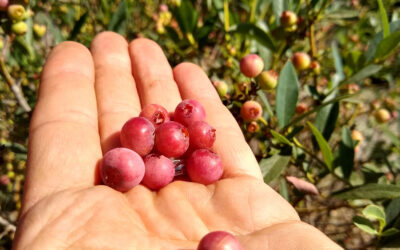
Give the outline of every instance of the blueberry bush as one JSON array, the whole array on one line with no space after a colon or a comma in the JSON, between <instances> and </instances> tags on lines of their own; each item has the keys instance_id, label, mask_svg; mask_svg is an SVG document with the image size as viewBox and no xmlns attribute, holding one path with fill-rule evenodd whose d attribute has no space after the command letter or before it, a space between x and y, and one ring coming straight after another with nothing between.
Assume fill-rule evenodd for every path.
<instances>
[{"instance_id":1,"label":"blueberry bush","mask_svg":"<svg viewBox=\"0 0 400 250\"><path fill-rule=\"evenodd\" d=\"M7 249L11 247L20 207L26 165L29 118L35 105L40 75L45 59L52 47L65 40L74 40L88 46L95 35L102 31L111 30L121 34L129 40L139 37L154 39L164 50L172 66L184 61L191 61L201 66L210 77L223 102L237 120L260 165L265 181L293 205L303 221L314 225L346 249L399 248L400 244L400 127L399 119L400 81L400 3L395 0L199 0L121 0L113 1L75 0L49 1L29 0L0 0L0 208L0 249ZM241 60L250 54L255 61L246 63Z\"/></svg>"}]
</instances>

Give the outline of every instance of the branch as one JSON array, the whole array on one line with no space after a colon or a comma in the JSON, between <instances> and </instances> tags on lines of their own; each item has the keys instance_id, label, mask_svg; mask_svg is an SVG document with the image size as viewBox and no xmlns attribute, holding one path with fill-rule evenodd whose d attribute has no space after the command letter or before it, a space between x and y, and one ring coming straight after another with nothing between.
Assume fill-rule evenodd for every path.
<instances>
[{"instance_id":1,"label":"branch","mask_svg":"<svg viewBox=\"0 0 400 250\"><path fill-rule=\"evenodd\" d=\"M4 226L5 227L4 230L0 235L0 239L1 239L10 232L14 233L16 230L16 226L1 216L0 217L0 225Z\"/></svg>"},{"instance_id":2,"label":"branch","mask_svg":"<svg viewBox=\"0 0 400 250\"><path fill-rule=\"evenodd\" d=\"M0 72L1 74L5 79L11 90L14 94L19 104L23 109L26 112L30 112L31 110L31 108L27 102L19 85L15 83L14 79L11 76L6 69L5 63L4 62L3 57L0 57Z\"/></svg>"}]
</instances>

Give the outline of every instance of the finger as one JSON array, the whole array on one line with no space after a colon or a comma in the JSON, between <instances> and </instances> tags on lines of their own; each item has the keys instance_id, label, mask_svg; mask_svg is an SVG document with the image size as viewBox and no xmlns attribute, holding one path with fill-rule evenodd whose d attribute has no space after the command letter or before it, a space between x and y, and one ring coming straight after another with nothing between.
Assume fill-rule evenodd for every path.
<instances>
[{"instance_id":1,"label":"finger","mask_svg":"<svg viewBox=\"0 0 400 250\"><path fill-rule=\"evenodd\" d=\"M143 38L136 39L130 43L129 48L132 64L133 75L137 83L137 87L141 101L142 107L148 104L159 104L165 107L170 112L172 112L181 100L178 88L174 80L172 70L161 48L153 41Z\"/></svg>"},{"instance_id":2,"label":"finger","mask_svg":"<svg viewBox=\"0 0 400 250\"><path fill-rule=\"evenodd\" d=\"M189 63L181 63L174 69L173 73L183 99L193 99L197 100L205 107L207 116L206 119L216 130L216 141L212 149L219 154L224 164L224 178L242 175L248 175L261 178L261 173L256 160L251 150L246 142L240 129L235 119L222 103L218 95L207 76L201 68L196 65Z\"/></svg>"},{"instance_id":3,"label":"finger","mask_svg":"<svg viewBox=\"0 0 400 250\"><path fill-rule=\"evenodd\" d=\"M91 45L91 50L93 57L95 68L95 88L97 101L99 125L99 130L102 149L104 153L113 148L120 146L119 132L126 121L132 117L139 115L141 108L139 99L131 69L131 63L128 50L128 44L124 38L117 33L109 32L103 32L95 37Z\"/></svg>"},{"instance_id":4,"label":"finger","mask_svg":"<svg viewBox=\"0 0 400 250\"><path fill-rule=\"evenodd\" d=\"M98 129L96 103L94 87L94 70L92 58L88 50L80 44L72 42L64 42L55 47L48 58L43 70L39 92L38 101L31 121L30 128L29 146L27 176L25 188L23 212L43 197L71 187L86 187L94 185L95 179L95 169L96 163L101 157Z\"/></svg>"}]
</instances>

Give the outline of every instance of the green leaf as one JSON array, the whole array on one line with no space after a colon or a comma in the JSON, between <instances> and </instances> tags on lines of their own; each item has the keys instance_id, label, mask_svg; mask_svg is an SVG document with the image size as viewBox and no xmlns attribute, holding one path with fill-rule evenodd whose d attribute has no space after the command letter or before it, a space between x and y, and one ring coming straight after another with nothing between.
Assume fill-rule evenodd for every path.
<instances>
[{"instance_id":1,"label":"green leaf","mask_svg":"<svg viewBox=\"0 0 400 250\"><path fill-rule=\"evenodd\" d=\"M275 131L271 129L270 132L274 138L278 140L280 142L286 144L290 146L292 146L292 144L286 137Z\"/></svg>"},{"instance_id":2,"label":"green leaf","mask_svg":"<svg viewBox=\"0 0 400 250\"><path fill-rule=\"evenodd\" d=\"M296 107L298 98L299 86L299 82L294 68L292 63L289 60L285 65L280 73L278 80L278 83L276 97L276 115L278 119L278 125L282 128L286 126L290 121L295 112Z\"/></svg>"},{"instance_id":3,"label":"green leaf","mask_svg":"<svg viewBox=\"0 0 400 250\"><path fill-rule=\"evenodd\" d=\"M345 76L343 68L342 58L341 58L337 44L335 42L333 43L332 44L332 53L334 60L335 71L336 71L333 77L332 78L333 83L332 88L333 88L337 87L340 82L345 78Z\"/></svg>"},{"instance_id":4,"label":"green leaf","mask_svg":"<svg viewBox=\"0 0 400 250\"><path fill-rule=\"evenodd\" d=\"M288 186L286 180L284 178L280 178L279 181L279 192L283 198L284 198L288 201L290 201L290 198Z\"/></svg>"},{"instance_id":5,"label":"green leaf","mask_svg":"<svg viewBox=\"0 0 400 250\"><path fill-rule=\"evenodd\" d=\"M335 166L340 166L342 170L344 176L347 180L349 178L352 172L354 164L354 152L355 144L353 140L352 141L351 133L348 127L346 126L342 127L341 141L339 145L339 152L337 157L335 160Z\"/></svg>"},{"instance_id":6,"label":"green leaf","mask_svg":"<svg viewBox=\"0 0 400 250\"><path fill-rule=\"evenodd\" d=\"M269 33L268 33L256 25L252 23L239 23L238 25L231 27L230 31L235 33L242 34L248 37L249 38L254 39L262 45L271 50L275 50L275 45L273 40Z\"/></svg>"},{"instance_id":7,"label":"green leaf","mask_svg":"<svg viewBox=\"0 0 400 250\"><path fill-rule=\"evenodd\" d=\"M400 42L400 31L397 31L386 37L380 42L378 46L376 51L375 58L382 58L386 56L394 50Z\"/></svg>"},{"instance_id":8,"label":"green leaf","mask_svg":"<svg viewBox=\"0 0 400 250\"><path fill-rule=\"evenodd\" d=\"M381 230L386 224L385 217L385 213L382 207L372 204L370 205L369 205L362 210L362 214L366 217L370 219L375 219L379 221L380 226Z\"/></svg>"},{"instance_id":9,"label":"green leaf","mask_svg":"<svg viewBox=\"0 0 400 250\"><path fill-rule=\"evenodd\" d=\"M385 8L384 9L384 5L382 1L383 0L377 0L378 2L381 18L383 34L384 39L385 38L390 35L390 31L388 19Z\"/></svg>"},{"instance_id":10,"label":"green leaf","mask_svg":"<svg viewBox=\"0 0 400 250\"><path fill-rule=\"evenodd\" d=\"M319 110L316 115L315 119L314 124L317 129L322 132L323 135L326 140L329 140L336 126L336 122L339 114L339 102L336 102L336 103L328 105Z\"/></svg>"},{"instance_id":11,"label":"green leaf","mask_svg":"<svg viewBox=\"0 0 400 250\"><path fill-rule=\"evenodd\" d=\"M307 122L307 123L311 130L313 134L316 139L319 146L322 152L324 160L330 172L332 169L333 155L330 147L326 140L325 140L323 136L318 129L313 126L310 122Z\"/></svg>"},{"instance_id":12,"label":"green leaf","mask_svg":"<svg viewBox=\"0 0 400 250\"><path fill-rule=\"evenodd\" d=\"M72 30L68 39L69 40L74 40L76 37L80 32L82 27L85 23L86 20L88 16L88 12L85 12L79 19L75 24Z\"/></svg>"},{"instance_id":13,"label":"green leaf","mask_svg":"<svg viewBox=\"0 0 400 250\"><path fill-rule=\"evenodd\" d=\"M182 0L180 6L176 8L173 8L171 11L176 19L182 32L185 34L189 33L193 33L197 25L198 12L196 10L190 0Z\"/></svg>"},{"instance_id":14,"label":"green leaf","mask_svg":"<svg viewBox=\"0 0 400 250\"><path fill-rule=\"evenodd\" d=\"M396 185L386 184L381 184L371 183L361 186L360 186L346 190L343 190L334 194L335 197L343 199L369 199L373 200L380 199L391 199L395 198L400 197L400 186Z\"/></svg>"},{"instance_id":15,"label":"green leaf","mask_svg":"<svg viewBox=\"0 0 400 250\"><path fill-rule=\"evenodd\" d=\"M287 9L287 5L285 0L273 0L272 3L273 12L275 17L280 17L283 11ZM277 25L280 25L280 18L275 18Z\"/></svg>"},{"instance_id":16,"label":"green leaf","mask_svg":"<svg viewBox=\"0 0 400 250\"><path fill-rule=\"evenodd\" d=\"M400 216L400 197L393 199L388 205L385 210L386 218L386 224L388 225L394 221L394 220Z\"/></svg>"},{"instance_id":17,"label":"green leaf","mask_svg":"<svg viewBox=\"0 0 400 250\"><path fill-rule=\"evenodd\" d=\"M353 222L357 227L366 232L374 235L378 234L377 230L375 229L372 223L372 222L365 218L360 216L354 216L353 218Z\"/></svg>"},{"instance_id":18,"label":"green leaf","mask_svg":"<svg viewBox=\"0 0 400 250\"><path fill-rule=\"evenodd\" d=\"M263 175L264 177L264 182L268 184L269 183L273 180L277 178L286 167L288 164L290 160L291 156L290 156L275 155L271 157L266 159L262 159L259 164Z\"/></svg>"},{"instance_id":19,"label":"green leaf","mask_svg":"<svg viewBox=\"0 0 400 250\"><path fill-rule=\"evenodd\" d=\"M378 33L370 40L370 41L368 45L368 49L366 53L365 54L366 62L367 64L372 61L375 57L376 51L378 46L382 40L383 38L383 33L382 31ZM390 23L390 32L393 33L399 30L400 30L400 20L397 20Z\"/></svg>"},{"instance_id":20,"label":"green leaf","mask_svg":"<svg viewBox=\"0 0 400 250\"><path fill-rule=\"evenodd\" d=\"M258 89L257 94L262 102L266 108L266 110L269 116L272 117L273 117L273 112L266 95L263 91L264 90L259 90Z\"/></svg>"},{"instance_id":21,"label":"green leaf","mask_svg":"<svg viewBox=\"0 0 400 250\"><path fill-rule=\"evenodd\" d=\"M396 228L390 228L382 232L381 236L385 237L394 235L400 233L400 230Z\"/></svg>"},{"instance_id":22,"label":"green leaf","mask_svg":"<svg viewBox=\"0 0 400 250\"><path fill-rule=\"evenodd\" d=\"M378 72L382 69L383 66L381 65L372 64L363 68L352 76L340 84L340 86L353 82L357 82L361 81L370 76Z\"/></svg>"},{"instance_id":23,"label":"green leaf","mask_svg":"<svg viewBox=\"0 0 400 250\"><path fill-rule=\"evenodd\" d=\"M110 22L108 26L108 30L114 31L118 31L121 24L126 18L126 2L127 1L123 0L119 3L119 5L116 11L112 16Z\"/></svg>"}]
</instances>

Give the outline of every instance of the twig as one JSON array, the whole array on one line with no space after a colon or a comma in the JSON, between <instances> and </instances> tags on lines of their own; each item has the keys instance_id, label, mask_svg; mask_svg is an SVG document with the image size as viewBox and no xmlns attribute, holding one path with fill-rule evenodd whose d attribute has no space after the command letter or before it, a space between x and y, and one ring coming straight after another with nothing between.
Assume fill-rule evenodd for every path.
<instances>
[{"instance_id":1,"label":"twig","mask_svg":"<svg viewBox=\"0 0 400 250\"><path fill-rule=\"evenodd\" d=\"M0 72L1 74L5 79L11 90L14 94L19 104L23 109L26 112L30 112L31 110L31 108L27 102L20 87L20 86L17 85L14 80L11 76L6 69L6 65L5 65L3 57L0 57Z\"/></svg>"}]
</instances>

